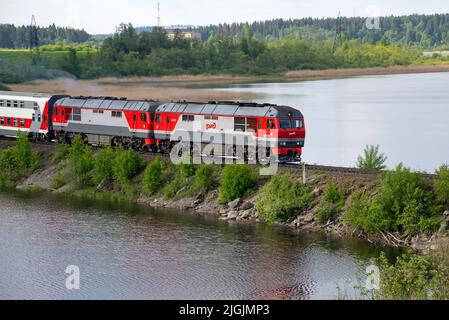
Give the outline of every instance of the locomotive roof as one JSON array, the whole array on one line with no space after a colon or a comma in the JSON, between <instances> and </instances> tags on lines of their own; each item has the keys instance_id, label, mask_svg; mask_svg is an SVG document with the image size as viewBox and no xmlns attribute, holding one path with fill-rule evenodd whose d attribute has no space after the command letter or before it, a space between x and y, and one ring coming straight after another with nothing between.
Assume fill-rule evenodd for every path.
<instances>
[{"instance_id":1,"label":"locomotive roof","mask_svg":"<svg viewBox=\"0 0 449 320\"><path fill-rule=\"evenodd\" d=\"M83 109L115 110L120 111L127 111L150 112L155 112L157 108L161 103L153 101L137 100L116 99L108 98L79 98L67 97L58 100L55 104L57 106L69 107L73 107Z\"/></svg>"},{"instance_id":2,"label":"locomotive roof","mask_svg":"<svg viewBox=\"0 0 449 320\"><path fill-rule=\"evenodd\" d=\"M302 113L298 110L294 108L286 106L281 106L270 104L242 103L238 102L211 102L207 103L185 102L174 103L162 104L157 108L156 112L166 112L186 114L217 115L225 116L258 117L289 118L287 117L303 117Z\"/></svg>"}]
</instances>

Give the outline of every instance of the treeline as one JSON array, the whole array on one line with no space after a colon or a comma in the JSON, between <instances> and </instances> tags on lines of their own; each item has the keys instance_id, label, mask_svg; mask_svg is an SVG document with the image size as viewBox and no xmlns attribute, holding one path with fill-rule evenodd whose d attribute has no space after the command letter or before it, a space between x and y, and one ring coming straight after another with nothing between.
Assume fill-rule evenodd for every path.
<instances>
[{"instance_id":1,"label":"treeline","mask_svg":"<svg viewBox=\"0 0 449 320\"><path fill-rule=\"evenodd\" d=\"M437 14L433 15L419 15L380 17L380 30L371 30L366 27L366 18L360 17L351 18L343 17L342 22L343 36L347 39L359 40L363 43L370 43L382 41L392 43L399 43L403 45L415 45L426 48L443 45L449 45L449 14ZM293 36L300 39L319 40L334 39L337 22L337 18L324 18L320 19L312 18L304 18L302 19L277 19L266 21L254 22L250 24L246 23L240 23L212 25L198 28L197 30L201 33L204 40L219 35L236 36L243 35L247 27L249 27L257 39L266 40L273 40Z\"/></svg>"},{"instance_id":2,"label":"treeline","mask_svg":"<svg viewBox=\"0 0 449 320\"><path fill-rule=\"evenodd\" d=\"M53 24L48 27L37 27L39 45L53 44L57 42L78 43L83 43L90 39L90 35L85 31L71 28L57 27ZM10 24L0 24L0 48L15 49L20 49L29 48L30 44L30 30L29 26L17 26Z\"/></svg>"},{"instance_id":3,"label":"treeline","mask_svg":"<svg viewBox=\"0 0 449 320\"><path fill-rule=\"evenodd\" d=\"M409 65L420 60L420 51L399 45L381 42L364 44L356 40L346 40L334 50L332 41L317 41L305 40L292 37L274 41L265 41L257 39L248 27L242 36L217 35L204 42L184 38L180 33L170 40L163 29L156 28L151 32L136 32L132 25L122 24L115 35L104 40L102 45L93 47L84 45L70 46L48 45L32 52L0 52L0 82L9 83L19 82L39 78L50 78L54 76L61 76L61 71L83 79L89 79L107 76L152 76L190 74L220 74L257 75L279 74L292 70L310 70L358 67L384 67L396 65Z\"/></svg>"},{"instance_id":4,"label":"treeline","mask_svg":"<svg viewBox=\"0 0 449 320\"><path fill-rule=\"evenodd\" d=\"M407 65L412 63L420 56L417 51L390 44L362 44L354 40L347 41L334 52L332 42L316 42L291 38L268 42L256 39L249 29L243 36L235 37L221 35L212 37L206 42L185 39L179 34L173 40L169 40L164 30L156 28L151 32L137 33L131 25L122 25L114 36L105 40L99 49L88 53L83 60L78 61L74 52L70 52L64 70L83 78L94 78L104 76L158 76L162 75L218 73L262 75L280 73L290 70L313 69L324 69L346 67L366 67L400 65ZM72 69L67 62L73 65Z\"/></svg>"}]
</instances>

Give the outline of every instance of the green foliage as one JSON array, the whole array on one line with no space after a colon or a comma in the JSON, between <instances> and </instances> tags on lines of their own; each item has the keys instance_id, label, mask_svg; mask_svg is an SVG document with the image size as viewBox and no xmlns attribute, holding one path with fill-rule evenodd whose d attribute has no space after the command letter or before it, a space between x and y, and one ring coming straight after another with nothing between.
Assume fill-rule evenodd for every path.
<instances>
[{"instance_id":1,"label":"green foliage","mask_svg":"<svg viewBox=\"0 0 449 320\"><path fill-rule=\"evenodd\" d=\"M14 185L16 182L27 174L39 168L40 162L38 154L32 150L30 143L27 136L23 134L19 134L16 141L15 146L0 150L0 185Z\"/></svg>"},{"instance_id":2,"label":"green foliage","mask_svg":"<svg viewBox=\"0 0 449 320\"><path fill-rule=\"evenodd\" d=\"M256 209L268 223L272 223L288 221L298 215L300 211L306 209L310 204L313 198L309 187L293 180L290 175L274 175L271 179L269 183L264 186L260 195L256 203Z\"/></svg>"},{"instance_id":3,"label":"green foliage","mask_svg":"<svg viewBox=\"0 0 449 320\"><path fill-rule=\"evenodd\" d=\"M84 144L82 137L77 134L72 141L72 144L69 149L68 162L68 166L72 177L79 187L83 187L88 186L92 183L92 171L94 167L94 160L92 151L90 146Z\"/></svg>"},{"instance_id":4,"label":"green foliage","mask_svg":"<svg viewBox=\"0 0 449 320\"><path fill-rule=\"evenodd\" d=\"M409 253L397 258L396 262L391 265L383 255L378 261L381 271L381 290L375 293L375 299L390 300L445 300L449 299L449 267L443 263L439 263L430 257L423 257Z\"/></svg>"},{"instance_id":5,"label":"green foliage","mask_svg":"<svg viewBox=\"0 0 449 320\"><path fill-rule=\"evenodd\" d=\"M446 207L446 209L449 209L449 167L448 165L444 165L440 167L440 168L437 172L437 176L434 183L434 187L436 194L436 196L438 203Z\"/></svg>"},{"instance_id":6,"label":"green foliage","mask_svg":"<svg viewBox=\"0 0 449 320\"><path fill-rule=\"evenodd\" d=\"M195 176L192 187L192 190L205 192L209 190L214 186L215 182L215 174L214 169L211 165L201 164L196 171Z\"/></svg>"},{"instance_id":7,"label":"green foliage","mask_svg":"<svg viewBox=\"0 0 449 320\"><path fill-rule=\"evenodd\" d=\"M55 174L55 175L52 182L52 188L56 190L59 189L65 185L69 182L69 178L65 175L59 171Z\"/></svg>"},{"instance_id":8,"label":"green foliage","mask_svg":"<svg viewBox=\"0 0 449 320\"><path fill-rule=\"evenodd\" d=\"M104 181L111 181L114 176L114 163L116 155L113 149L109 147L101 149L96 155L95 158L95 162L94 169L92 175L93 182L97 185Z\"/></svg>"},{"instance_id":9,"label":"green foliage","mask_svg":"<svg viewBox=\"0 0 449 320\"><path fill-rule=\"evenodd\" d=\"M179 165L179 167L180 175L185 178L188 178L194 176L196 172L197 167L194 163L193 165L193 160L188 158Z\"/></svg>"},{"instance_id":10,"label":"green foliage","mask_svg":"<svg viewBox=\"0 0 449 320\"><path fill-rule=\"evenodd\" d=\"M143 187L146 192L150 194L154 194L162 188L166 181L164 173L166 165L160 157L156 157L155 159L148 164L143 177Z\"/></svg>"},{"instance_id":11,"label":"green foliage","mask_svg":"<svg viewBox=\"0 0 449 320\"><path fill-rule=\"evenodd\" d=\"M186 179L188 178L182 176L182 174L178 173L170 183L165 186L163 190L164 196L168 199L174 198L174 197L178 195L178 191L179 192L189 184L189 179Z\"/></svg>"},{"instance_id":12,"label":"green foliage","mask_svg":"<svg viewBox=\"0 0 449 320\"><path fill-rule=\"evenodd\" d=\"M369 233L374 233L380 230L385 231L399 231L403 232L407 235L412 236L420 232L433 231L436 226L436 221L433 217L433 199L429 184L424 180L420 174L412 172L401 164L397 167L395 171L387 172L383 178L379 181L378 193L371 199L366 193L359 192L354 194L346 216L346 222L354 227L359 228Z\"/></svg>"},{"instance_id":13,"label":"green foliage","mask_svg":"<svg viewBox=\"0 0 449 320\"><path fill-rule=\"evenodd\" d=\"M116 151L116 155L113 164L113 176L116 181L123 185L128 184L131 179L137 175L142 165L142 160L138 154L133 150L126 150L120 149Z\"/></svg>"},{"instance_id":14,"label":"green foliage","mask_svg":"<svg viewBox=\"0 0 449 320\"><path fill-rule=\"evenodd\" d=\"M328 182L324 190L324 194L321 200L321 202L316 214L317 220L321 223L326 223L329 219L333 218L336 214L342 211L345 203L346 195L344 188L338 186L332 182Z\"/></svg>"},{"instance_id":15,"label":"green foliage","mask_svg":"<svg viewBox=\"0 0 449 320\"><path fill-rule=\"evenodd\" d=\"M11 91L11 89L6 85L0 82L0 91Z\"/></svg>"},{"instance_id":16,"label":"green foliage","mask_svg":"<svg viewBox=\"0 0 449 320\"><path fill-rule=\"evenodd\" d=\"M362 169L371 170L385 170L386 168L385 164L387 157L383 154L379 153L379 145L375 146L371 145L367 145L364 150L364 156L359 156L358 158L357 167Z\"/></svg>"},{"instance_id":17,"label":"green foliage","mask_svg":"<svg viewBox=\"0 0 449 320\"><path fill-rule=\"evenodd\" d=\"M60 143L58 143L52 156L51 159L52 164L56 164L61 161L66 159L68 156L70 149L69 145Z\"/></svg>"},{"instance_id":18,"label":"green foliage","mask_svg":"<svg viewBox=\"0 0 449 320\"><path fill-rule=\"evenodd\" d=\"M228 165L223 169L221 177L220 186L219 198L218 200L220 204L225 204L245 195L249 193L255 187L256 181L255 174L248 165Z\"/></svg>"}]
</instances>

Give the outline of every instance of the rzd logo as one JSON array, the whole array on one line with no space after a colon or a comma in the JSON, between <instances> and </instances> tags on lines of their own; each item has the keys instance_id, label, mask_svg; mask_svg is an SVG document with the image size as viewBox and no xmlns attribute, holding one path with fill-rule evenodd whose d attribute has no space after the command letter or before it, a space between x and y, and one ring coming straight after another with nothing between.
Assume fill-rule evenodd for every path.
<instances>
[{"instance_id":1,"label":"rzd logo","mask_svg":"<svg viewBox=\"0 0 449 320\"><path fill-rule=\"evenodd\" d=\"M217 129L217 125L216 123L212 123L210 124L206 124L206 130L210 130Z\"/></svg>"}]
</instances>

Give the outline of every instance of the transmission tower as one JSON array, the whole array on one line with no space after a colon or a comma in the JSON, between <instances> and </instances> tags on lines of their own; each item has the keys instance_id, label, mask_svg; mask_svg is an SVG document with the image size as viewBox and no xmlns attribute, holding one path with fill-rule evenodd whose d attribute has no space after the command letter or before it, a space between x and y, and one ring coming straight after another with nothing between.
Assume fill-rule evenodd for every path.
<instances>
[{"instance_id":1,"label":"transmission tower","mask_svg":"<svg viewBox=\"0 0 449 320\"><path fill-rule=\"evenodd\" d=\"M341 12L339 12L336 24L336 33L333 47L333 51L334 53L337 47L337 46L342 44L342 35L344 31L343 26L343 19L341 15Z\"/></svg>"},{"instance_id":2,"label":"transmission tower","mask_svg":"<svg viewBox=\"0 0 449 320\"><path fill-rule=\"evenodd\" d=\"M29 30L29 39L30 41L29 46L31 50L36 47L37 47L39 42L38 35L38 31L35 17L36 16L32 15L31 22Z\"/></svg>"}]
</instances>

